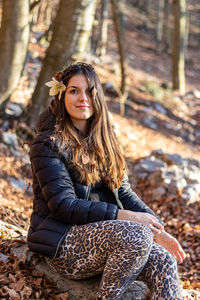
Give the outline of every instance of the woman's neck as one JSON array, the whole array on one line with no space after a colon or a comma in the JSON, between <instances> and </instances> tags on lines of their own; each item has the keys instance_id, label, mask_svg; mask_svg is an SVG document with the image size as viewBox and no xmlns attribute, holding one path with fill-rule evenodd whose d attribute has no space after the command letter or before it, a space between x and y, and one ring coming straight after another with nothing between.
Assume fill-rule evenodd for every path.
<instances>
[{"instance_id":1,"label":"woman's neck","mask_svg":"<svg viewBox=\"0 0 200 300\"><path fill-rule=\"evenodd\" d=\"M87 132L88 128L88 122L85 121L87 120L78 120L78 122L74 122L74 120L72 120L74 127L79 131L85 136Z\"/></svg>"}]
</instances>

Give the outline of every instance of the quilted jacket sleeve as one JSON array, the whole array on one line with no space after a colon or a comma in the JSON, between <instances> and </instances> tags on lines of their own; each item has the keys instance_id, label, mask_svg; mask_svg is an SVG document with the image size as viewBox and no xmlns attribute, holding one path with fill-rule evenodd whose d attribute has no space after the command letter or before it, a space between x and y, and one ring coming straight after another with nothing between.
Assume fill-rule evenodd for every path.
<instances>
[{"instance_id":1,"label":"quilted jacket sleeve","mask_svg":"<svg viewBox=\"0 0 200 300\"><path fill-rule=\"evenodd\" d=\"M37 142L31 146L30 155L33 173L40 186L43 195L48 204L49 209L55 218L67 224L84 224L97 221L113 219L117 219L118 210L117 205L103 202L93 202L77 198L75 192L72 180L66 166L61 159L57 152L47 145L41 142Z\"/></svg>"},{"instance_id":2,"label":"quilted jacket sleeve","mask_svg":"<svg viewBox=\"0 0 200 300\"><path fill-rule=\"evenodd\" d=\"M125 209L126 209L137 212L142 212L149 213L153 215L158 219L160 223L164 225L164 222L147 206L137 195L132 189L128 180L128 176L126 174L122 182L122 184L118 191L119 200L120 200L124 208Z\"/></svg>"}]
</instances>

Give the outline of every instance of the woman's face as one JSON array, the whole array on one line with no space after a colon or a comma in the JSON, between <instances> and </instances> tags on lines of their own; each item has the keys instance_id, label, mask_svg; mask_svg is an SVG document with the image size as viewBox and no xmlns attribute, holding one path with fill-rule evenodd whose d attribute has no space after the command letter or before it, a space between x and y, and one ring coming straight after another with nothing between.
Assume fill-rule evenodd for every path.
<instances>
[{"instance_id":1,"label":"woman's face","mask_svg":"<svg viewBox=\"0 0 200 300\"><path fill-rule=\"evenodd\" d=\"M87 120L94 114L94 110L92 96L89 90L88 82L85 76L81 74L72 77L69 81L66 89L65 96L65 107L75 127L76 127L81 131L82 131L84 134L87 128Z\"/></svg>"}]
</instances>

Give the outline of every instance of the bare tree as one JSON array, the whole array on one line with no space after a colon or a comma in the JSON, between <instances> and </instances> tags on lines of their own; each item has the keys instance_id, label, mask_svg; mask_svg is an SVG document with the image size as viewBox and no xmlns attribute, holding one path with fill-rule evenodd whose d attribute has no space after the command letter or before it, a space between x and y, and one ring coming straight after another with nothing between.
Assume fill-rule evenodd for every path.
<instances>
[{"instance_id":1,"label":"bare tree","mask_svg":"<svg viewBox=\"0 0 200 300\"><path fill-rule=\"evenodd\" d=\"M101 0L101 15L100 32L100 39L99 46L96 52L97 52L97 55L102 56L100 55L105 55L106 53L107 36L108 24L108 4L109 0Z\"/></svg>"},{"instance_id":2,"label":"bare tree","mask_svg":"<svg viewBox=\"0 0 200 300\"><path fill-rule=\"evenodd\" d=\"M163 36L163 12L164 4L164 0L158 0L157 7L157 22L156 39L157 45L156 50L157 48L157 54L160 54L161 48L161 44Z\"/></svg>"},{"instance_id":3,"label":"bare tree","mask_svg":"<svg viewBox=\"0 0 200 300\"><path fill-rule=\"evenodd\" d=\"M27 119L31 128L34 129L38 115L48 104L48 90L45 85L45 82L49 81L54 74L58 71L61 70L70 64L73 60L73 55L76 59L80 59L86 48L90 35L89 33L92 28L93 19L97 1L95 0L77 0L71 1L61 0L56 17L53 32L52 39L46 54L36 87L32 97L32 102L28 109ZM89 23L83 26L84 21ZM87 17L87 22L86 21L86 15Z\"/></svg>"},{"instance_id":4,"label":"bare tree","mask_svg":"<svg viewBox=\"0 0 200 300\"><path fill-rule=\"evenodd\" d=\"M173 0L173 4L174 26L173 40L172 55L172 71L173 89L178 89L182 95L185 93L185 53L186 47L187 25L187 9L186 0Z\"/></svg>"},{"instance_id":5,"label":"bare tree","mask_svg":"<svg viewBox=\"0 0 200 300\"><path fill-rule=\"evenodd\" d=\"M165 0L164 3L164 13L163 20L164 18L163 23L163 50L164 52L168 52L168 51L170 44L170 36L169 19L169 13L170 5L169 0Z\"/></svg>"},{"instance_id":6,"label":"bare tree","mask_svg":"<svg viewBox=\"0 0 200 300\"><path fill-rule=\"evenodd\" d=\"M73 52L73 57L76 61L80 61L84 59L83 58L87 50L89 40L90 40L95 13L97 4L97 0L93 0L87 1L89 0L85 1L82 1L83 7L82 5L82 10L80 16L78 20L77 27L76 31L78 36L74 51Z\"/></svg>"},{"instance_id":7,"label":"bare tree","mask_svg":"<svg viewBox=\"0 0 200 300\"><path fill-rule=\"evenodd\" d=\"M1 112L4 112L6 105L13 90L17 88L20 79L24 64L26 56L28 44L29 36L29 1L19 0L3 0L2 5L3 10L2 17L2 21L0 31L0 79L0 108Z\"/></svg>"},{"instance_id":8,"label":"bare tree","mask_svg":"<svg viewBox=\"0 0 200 300\"><path fill-rule=\"evenodd\" d=\"M126 83L126 61L125 57L124 40L125 35L123 31L122 31L124 26L121 24L120 23L121 16L120 16L123 12L123 8L120 6L124 3L122 2L120 2L120 3L115 0L111 0L111 4L114 22L114 25L117 38L118 49L120 57L121 77L121 88L120 103L121 103L120 107L120 111L121 115L124 115L124 104L126 100L127 96Z\"/></svg>"}]
</instances>

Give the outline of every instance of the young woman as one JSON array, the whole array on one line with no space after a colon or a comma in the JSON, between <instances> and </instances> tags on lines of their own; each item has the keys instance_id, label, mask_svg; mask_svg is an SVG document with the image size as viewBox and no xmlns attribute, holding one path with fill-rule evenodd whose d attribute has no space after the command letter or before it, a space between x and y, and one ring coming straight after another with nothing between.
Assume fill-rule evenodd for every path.
<instances>
[{"instance_id":1,"label":"young woman","mask_svg":"<svg viewBox=\"0 0 200 300\"><path fill-rule=\"evenodd\" d=\"M31 147L30 156L32 167L34 200L28 239L29 248L34 252L44 255L48 263L58 272L62 272L70 279L78 279L85 278L102 273L102 278L97 297L100 299L119 300L132 281L137 279L146 282L151 292L151 299L181 300L176 261L182 262L185 255L183 250L177 240L165 231L161 220L131 189L126 173L126 164L110 122L107 108L99 78L91 65L84 63L77 63L58 73L52 81L46 84L51 87L50 95L55 95L53 102L47 110L41 114L37 124L37 135Z\"/></svg>"}]
</instances>

